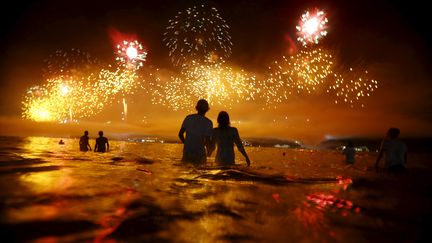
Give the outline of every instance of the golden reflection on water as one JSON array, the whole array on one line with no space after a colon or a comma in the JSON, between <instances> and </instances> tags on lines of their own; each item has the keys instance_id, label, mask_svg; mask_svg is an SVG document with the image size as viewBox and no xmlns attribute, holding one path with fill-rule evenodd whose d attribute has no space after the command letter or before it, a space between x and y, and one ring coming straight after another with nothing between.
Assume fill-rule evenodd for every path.
<instances>
[{"instance_id":1,"label":"golden reflection on water","mask_svg":"<svg viewBox=\"0 0 432 243\"><path fill-rule=\"evenodd\" d=\"M69 174L71 169L63 169L59 170L39 172L36 172L24 174L20 176L20 180L28 189L34 193L62 193L67 192L68 187L73 186L74 180Z\"/></svg>"},{"instance_id":2,"label":"golden reflection on water","mask_svg":"<svg viewBox=\"0 0 432 243\"><path fill-rule=\"evenodd\" d=\"M22 145L23 151L20 155L24 158L31 159L38 159L42 157L49 156L56 156L60 157L65 155L65 152L71 151L78 150L78 141L74 139L62 139L66 142L62 145L59 144L60 138L40 137L27 137Z\"/></svg>"},{"instance_id":3,"label":"golden reflection on water","mask_svg":"<svg viewBox=\"0 0 432 243\"><path fill-rule=\"evenodd\" d=\"M172 144L146 144L126 143L113 141L113 151L104 154L78 151L77 139L64 139L66 145L58 145L58 138L24 138L19 144L24 151L23 160L11 159L0 177L3 188L10 189L4 191L6 214L3 221L9 224L21 223L38 224L42 221L55 224L64 221L79 225L93 224L96 227L79 231L68 231L63 235L51 238L55 234L34 231L35 239L71 242L75 241L96 242L138 242L149 238L178 242L290 242L322 242L343 241L347 235L352 238L361 237L364 231L356 231L355 225L363 223L367 218L368 207L363 198L364 192L351 185L361 171L350 168L345 168L345 164L339 163L340 155L324 153L290 150L283 156L280 149L264 148L249 153L256 163L249 168L240 166L226 170L211 166L195 167L180 163L182 145ZM378 208L389 208L380 204L380 197L377 201ZM360 162L358 166L362 167L371 161ZM22 226L26 230L31 231L30 226ZM281 185L282 175L286 176ZM11 180L17 184L11 186Z\"/></svg>"},{"instance_id":4,"label":"golden reflection on water","mask_svg":"<svg viewBox=\"0 0 432 243\"><path fill-rule=\"evenodd\" d=\"M57 217L61 212L63 210L63 206L61 202L57 203L56 203L49 205L34 205L27 207L17 209L11 208L7 213L7 218L12 218L16 222L20 222L32 220L44 220L53 219Z\"/></svg>"}]
</instances>

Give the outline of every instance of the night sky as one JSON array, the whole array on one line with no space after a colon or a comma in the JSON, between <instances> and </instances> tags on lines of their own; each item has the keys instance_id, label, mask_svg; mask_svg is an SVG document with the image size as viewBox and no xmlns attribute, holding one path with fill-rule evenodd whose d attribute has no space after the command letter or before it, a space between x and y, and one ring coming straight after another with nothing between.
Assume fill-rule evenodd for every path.
<instances>
[{"instance_id":1,"label":"night sky","mask_svg":"<svg viewBox=\"0 0 432 243\"><path fill-rule=\"evenodd\" d=\"M289 53L290 45L289 38L296 39L295 27L301 14L308 8L320 8L326 10L329 21L328 35L319 44L335 52L340 62L347 66L361 65L369 70L372 77L380 82L380 88L366 101L363 109L334 104L318 96L293 98L275 109L259 111L262 106L259 102L238 105L228 110L233 121L240 120L242 124L236 124L243 136L282 137L314 142L329 136L381 136L391 126L400 127L404 136L432 135L432 111L431 64L430 57L432 53L430 24L426 3L414 3L397 4L390 1L259 1L250 0L228 1L57 1L52 0L29 3L14 3L8 8L3 7L0 50L2 55L0 70L1 93L0 98L0 134L18 134L22 131L31 132L27 127L32 126L47 132L46 124L34 124L21 119L21 99L27 87L43 83L42 71L45 59L56 50L76 48L87 51L105 63L112 62L114 49L108 30L115 29L123 33L137 36L149 50L146 65L168 70L173 69L168 54L168 50L161 40L169 19L181 11L200 3L216 7L229 26L234 46L229 62L257 75L264 72L271 62ZM174 112L166 108L150 104L148 97L136 97L130 106L131 114L130 124L125 128L124 124L111 129L120 132L175 135L183 117L187 114L184 110ZM118 107L107 107L107 111L87 121L93 123L119 120L113 113L117 113ZM225 107L216 107L209 112L208 116L215 121L218 111ZM140 125L143 116L149 121Z\"/></svg>"}]
</instances>

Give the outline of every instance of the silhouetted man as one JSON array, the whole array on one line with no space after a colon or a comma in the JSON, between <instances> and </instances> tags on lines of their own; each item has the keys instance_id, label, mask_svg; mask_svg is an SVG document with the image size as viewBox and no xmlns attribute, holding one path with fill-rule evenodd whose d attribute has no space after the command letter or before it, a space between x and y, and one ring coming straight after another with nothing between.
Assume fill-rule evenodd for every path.
<instances>
[{"instance_id":1,"label":"silhouetted man","mask_svg":"<svg viewBox=\"0 0 432 243\"><path fill-rule=\"evenodd\" d=\"M104 152L109 151L109 146L108 139L105 137L103 137L103 131L99 131L99 136L96 140L95 148L94 151L97 152Z\"/></svg>"},{"instance_id":2,"label":"silhouetted man","mask_svg":"<svg viewBox=\"0 0 432 243\"><path fill-rule=\"evenodd\" d=\"M390 128L387 133L385 138L382 142L378 155L375 166L377 168L380 161L383 155L385 154L385 162L384 167L390 172L397 173L406 172L407 154L407 148L404 142L402 142L398 137L401 131L397 128Z\"/></svg>"},{"instance_id":3,"label":"silhouetted man","mask_svg":"<svg viewBox=\"0 0 432 243\"><path fill-rule=\"evenodd\" d=\"M202 99L197 102L196 109L198 113L188 115L184 120L179 131L178 135L180 139L184 144L182 161L201 163L206 161L206 146L208 151L210 145L210 141L212 134L213 125L212 121L205 117L205 113L209 110L209 105L207 101ZM186 132L186 137L184 136Z\"/></svg>"},{"instance_id":4,"label":"silhouetted man","mask_svg":"<svg viewBox=\"0 0 432 243\"><path fill-rule=\"evenodd\" d=\"M90 145L89 142L88 131L85 131L83 136L80 139L79 143L80 147L80 151L87 151L92 150Z\"/></svg>"}]
</instances>

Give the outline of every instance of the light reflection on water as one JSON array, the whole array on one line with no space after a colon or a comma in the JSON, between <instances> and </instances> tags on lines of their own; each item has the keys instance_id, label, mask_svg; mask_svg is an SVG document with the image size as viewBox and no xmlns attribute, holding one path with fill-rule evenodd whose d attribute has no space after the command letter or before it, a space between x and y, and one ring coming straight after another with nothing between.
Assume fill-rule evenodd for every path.
<instances>
[{"instance_id":1,"label":"light reflection on water","mask_svg":"<svg viewBox=\"0 0 432 243\"><path fill-rule=\"evenodd\" d=\"M230 241L287 242L345 241L348 237L351 241L360 242L382 239L375 232L382 231L382 227L405 226L409 213L402 212L402 216L394 213L399 206L401 194L389 194L388 189L393 182L391 177L367 173L366 168L374 162L375 154L362 153L354 167L347 167L339 153L265 148L246 148L252 159L252 167L246 168L242 160L236 161L239 166L220 168L210 160L207 166L193 166L180 162L182 146L178 144L145 144L110 140L111 151L105 154L78 151L78 139L64 139L65 145L58 145L59 139L38 137L20 138L2 138L0 140L0 152L4 155L0 163L0 194L3 206L1 224L14 240L91 241L99 242L112 241L153 241L198 242ZM396 229L386 230L387 234L404 234ZM428 205L420 193L417 199ZM411 235L401 239L418 239ZM429 210L429 206L423 206L422 211Z\"/></svg>"}]
</instances>

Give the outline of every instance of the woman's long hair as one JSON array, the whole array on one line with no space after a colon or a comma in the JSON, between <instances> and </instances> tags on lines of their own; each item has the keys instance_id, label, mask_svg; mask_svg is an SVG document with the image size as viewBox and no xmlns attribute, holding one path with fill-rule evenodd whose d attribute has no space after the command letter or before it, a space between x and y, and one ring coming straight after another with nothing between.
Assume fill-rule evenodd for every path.
<instances>
[{"instance_id":1,"label":"woman's long hair","mask_svg":"<svg viewBox=\"0 0 432 243\"><path fill-rule=\"evenodd\" d=\"M218 115L217 120L219 129L220 128L226 128L230 126L230 119L228 113L225 111L221 111Z\"/></svg>"}]
</instances>

